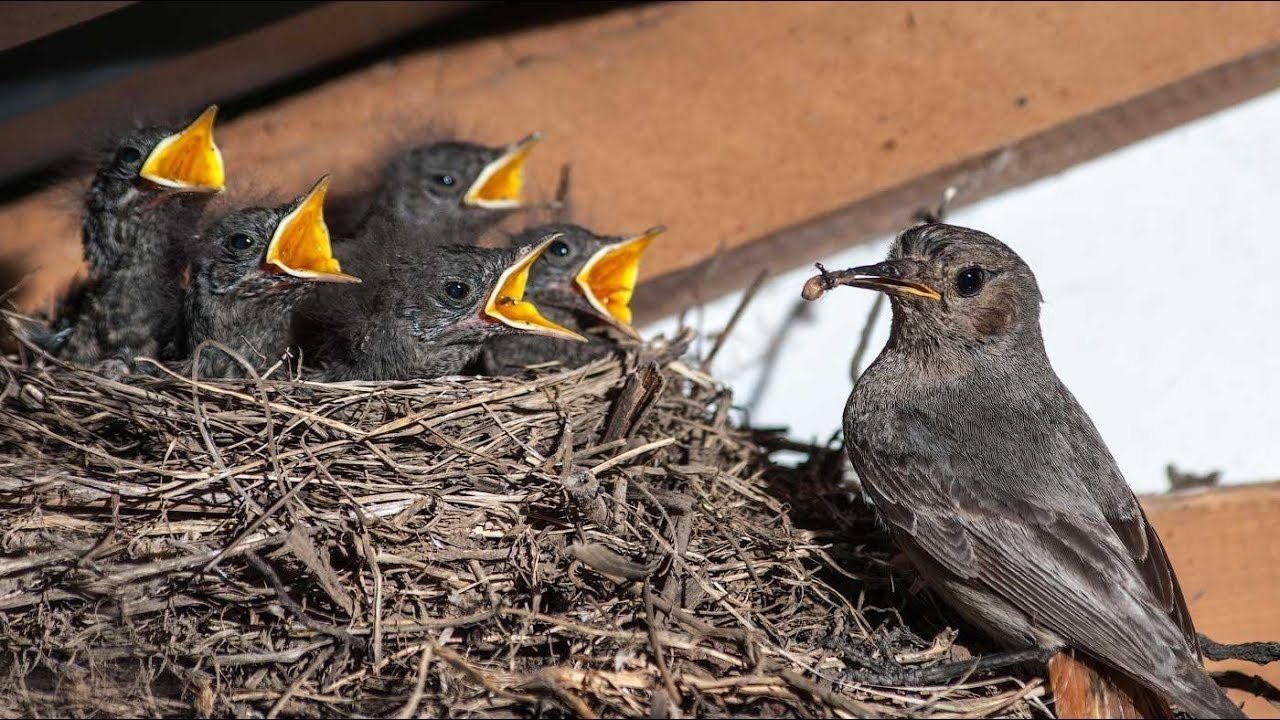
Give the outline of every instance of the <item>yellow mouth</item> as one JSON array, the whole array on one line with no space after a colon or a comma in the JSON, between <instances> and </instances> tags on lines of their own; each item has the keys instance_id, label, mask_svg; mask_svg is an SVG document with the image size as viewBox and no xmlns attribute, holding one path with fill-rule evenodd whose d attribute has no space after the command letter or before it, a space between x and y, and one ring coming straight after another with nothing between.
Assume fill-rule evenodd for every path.
<instances>
[{"instance_id":1,"label":"yellow mouth","mask_svg":"<svg viewBox=\"0 0 1280 720\"><path fill-rule=\"evenodd\" d=\"M531 302L525 300L524 296L530 268L553 241L549 239L527 254L502 273L484 308L484 315L509 326L527 332L578 341L585 341L584 337L545 318Z\"/></svg>"},{"instance_id":2,"label":"yellow mouth","mask_svg":"<svg viewBox=\"0 0 1280 720\"><path fill-rule=\"evenodd\" d=\"M320 179L298 206L281 220L272 236L264 262L291 276L324 282L359 283L360 279L342 272L339 261L332 255L329 231L324 219L323 206L329 182L329 175Z\"/></svg>"},{"instance_id":3,"label":"yellow mouth","mask_svg":"<svg viewBox=\"0 0 1280 720\"><path fill-rule=\"evenodd\" d=\"M222 157L213 137L213 127L217 109L217 105L211 105L194 121L182 131L161 140L146 159L140 172L140 177L163 186L198 192L221 192L225 186L225 170Z\"/></svg>"},{"instance_id":4,"label":"yellow mouth","mask_svg":"<svg viewBox=\"0 0 1280 720\"><path fill-rule=\"evenodd\" d=\"M523 186L523 169L528 153L540 138L540 133L535 132L513 145L500 157L488 164L481 172L464 197L464 204L490 209L504 209L517 208L522 205L521 194Z\"/></svg>"},{"instance_id":5,"label":"yellow mouth","mask_svg":"<svg viewBox=\"0 0 1280 720\"><path fill-rule=\"evenodd\" d=\"M575 278L576 284L590 304L603 316L631 334L636 334L631 326L632 314L630 306L637 280L640 261L649 244L666 229L660 225L637 236L606 246L598 251L588 260Z\"/></svg>"}]
</instances>

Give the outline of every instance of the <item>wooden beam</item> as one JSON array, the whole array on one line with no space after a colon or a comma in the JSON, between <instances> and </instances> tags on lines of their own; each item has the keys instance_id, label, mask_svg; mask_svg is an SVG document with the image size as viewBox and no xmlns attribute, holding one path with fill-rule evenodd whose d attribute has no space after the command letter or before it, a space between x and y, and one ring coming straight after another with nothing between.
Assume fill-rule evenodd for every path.
<instances>
[{"instance_id":1,"label":"wooden beam","mask_svg":"<svg viewBox=\"0 0 1280 720\"><path fill-rule=\"evenodd\" d=\"M909 224L917 211L935 207L949 187L957 190L952 210L1057 172L1139 140L1280 87L1280 46L1273 46L1141 94L1010 143L942 167L813 218L721 250L696 264L672 271L639 286L635 298L637 322L655 321L690 306L740 288L750 273L786 271L809 260L818 260L839 250L897 232Z\"/></svg>"},{"instance_id":2,"label":"wooden beam","mask_svg":"<svg viewBox=\"0 0 1280 720\"><path fill-rule=\"evenodd\" d=\"M530 164L533 183L550 194L560 162L573 161L581 220L606 232L626 232L663 222L672 230L647 258L639 311L643 319L676 309L697 285L702 299L743 284L764 265L781 270L903 225L915 207L934 201L944 184L967 177L961 201L1027 180L1276 85L1277 54L1267 50L1280 41L1280 4L967 3L869 4L788 3L784 4L668 4L630 8L566 23L417 52L343 77L241 118L219 130L233 185L246 176L295 192L326 172L335 172L335 190L367 188L377 162L430 118L445 118L469 137L496 144L540 128L547 135ZM80 266L73 211L51 202L60 192L52 189L0 208L0 236L26 265L45 269L20 298L26 307L46 305L54 289ZM730 252L713 274L700 267L723 244Z\"/></svg>"},{"instance_id":3,"label":"wooden beam","mask_svg":"<svg viewBox=\"0 0 1280 720\"><path fill-rule=\"evenodd\" d=\"M55 2L17 0L3 3L3 21L0 25L0 52L94 18L132 4L128 1L111 1L101 2L89 1Z\"/></svg>"},{"instance_id":4,"label":"wooden beam","mask_svg":"<svg viewBox=\"0 0 1280 720\"><path fill-rule=\"evenodd\" d=\"M1142 502L1150 520L1156 528L1172 561L1197 629L1220 643L1280 640L1280 534L1275 531L1276 518L1280 518L1280 482L1142 497ZM1213 671L1237 670L1262 677L1273 684L1280 685L1280 662L1262 668L1242 661L1207 663ZM1245 710L1252 718L1280 717L1280 709L1255 696L1231 690L1232 699L1246 701Z\"/></svg>"},{"instance_id":5,"label":"wooden beam","mask_svg":"<svg viewBox=\"0 0 1280 720\"><path fill-rule=\"evenodd\" d=\"M119 127L145 117L162 118L215 102L225 102L333 61L376 46L472 5L468 1L426 3L406 2L328 2L211 45L149 65L115 81L0 124L0 177L8 177L36 169L72 151L100 133L99 128Z\"/></svg>"}]
</instances>

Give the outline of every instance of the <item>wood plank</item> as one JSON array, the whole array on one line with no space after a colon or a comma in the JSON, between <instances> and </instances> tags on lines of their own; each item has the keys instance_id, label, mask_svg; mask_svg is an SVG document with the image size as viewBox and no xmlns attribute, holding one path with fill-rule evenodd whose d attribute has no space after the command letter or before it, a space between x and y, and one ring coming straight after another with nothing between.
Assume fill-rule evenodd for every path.
<instances>
[{"instance_id":1,"label":"wood plank","mask_svg":"<svg viewBox=\"0 0 1280 720\"><path fill-rule=\"evenodd\" d=\"M785 271L809 259L816 260L850 246L895 233L907 225L918 210L935 207L949 187L958 191L950 206L952 210L1046 176L1250 98L1280 86L1280 46L1273 46L1183 79L929 173L855 201L839 209L722 250L693 265L669 272L645 283L636 291L637 322L653 321L739 288L749 278L739 269Z\"/></svg>"},{"instance_id":2,"label":"wood plank","mask_svg":"<svg viewBox=\"0 0 1280 720\"><path fill-rule=\"evenodd\" d=\"M960 199L1021 182L1165 126L1145 120L1094 138L1109 123L1130 120L1122 108L1155 88L1172 85L1165 99L1194 112L1161 111L1167 124L1274 86L1274 54L1260 53L1280 41L1280 4L1217 4L790 3L786 4L671 4L631 8L563 24L423 51L351 74L230 123L219 132L233 182L246 173L283 188L299 189L324 172L335 172L336 189L365 187L378 160L430 118L444 117L473 138L499 143L539 128L547 134L530 167L534 184L550 193L560 161L573 161L582 220L604 231L625 232L663 222L672 230L646 262L646 276L660 279L641 294L641 317L674 309L697 283L704 297L742 284L764 265L786 268L902 224L910 209L931 200L952 174L997 166ZM0 208L0 238L28 265L46 270L20 297L26 307L45 305L54 289L79 267L73 215L51 203L52 189ZM1179 84L1190 76L1223 65L1256 68L1247 80L1217 88ZM708 279L696 268L722 243L734 252ZM1064 134L1052 142L1033 143L1056 127ZM859 219L868 208L879 208L883 218ZM1095 124L1070 125L1089 116Z\"/></svg>"},{"instance_id":3,"label":"wood plank","mask_svg":"<svg viewBox=\"0 0 1280 720\"><path fill-rule=\"evenodd\" d=\"M149 65L123 78L0 124L0 174L6 177L34 170L101 134L101 128L126 126L144 116L162 118L213 102L224 102L382 43L471 6L471 2L453 1L430 3L392 2L370 3L328 2L179 56Z\"/></svg>"},{"instance_id":4,"label":"wood plank","mask_svg":"<svg viewBox=\"0 0 1280 720\"><path fill-rule=\"evenodd\" d=\"M1144 497L1141 502L1170 555L1197 629L1220 643L1280 640L1280 534L1274 529L1280 514L1280 482ZM1264 667L1236 661L1208 663L1211 670L1237 670L1261 676L1273 684L1280 685L1280 662ZM1247 702L1245 709L1251 718L1280 718L1280 709L1255 696L1232 690L1231 698Z\"/></svg>"},{"instance_id":5,"label":"wood plank","mask_svg":"<svg viewBox=\"0 0 1280 720\"><path fill-rule=\"evenodd\" d=\"M132 4L132 1L86 1L58 2L16 0L3 3L3 21L0 25L0 52L94 18Z\"/></svg>"}]
</instances>

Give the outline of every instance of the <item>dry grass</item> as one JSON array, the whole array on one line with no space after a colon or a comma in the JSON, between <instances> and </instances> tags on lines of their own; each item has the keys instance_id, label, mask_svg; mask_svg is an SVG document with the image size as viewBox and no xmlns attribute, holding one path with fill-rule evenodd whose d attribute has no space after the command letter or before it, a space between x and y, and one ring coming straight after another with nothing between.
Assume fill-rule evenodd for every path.
<instances>
[{"instance_id":1,"label":"dry grass","mask_svg":"<svg viewBox=\"0 0 1280 720\"><path fill-rule=\"evenodd\" d=\"M116 381L44 359L11 356L0 362L0 499L4 524L0 546L0 711L5 714L261 716L450 715L971 717L1044 715L1039 678L960 672L940 684L876 682L875 677L905 677L967 656L944 632L948 616L909 590L884 538L839 481L838 455L811 448L811 461L795 471L770 464L758 436L732 423L731 395L714 380L678 360L684 345L650 345L643 354L525 381L451 378L417 383L198 382L172 375Z\"/></svg>"}]
</instances>

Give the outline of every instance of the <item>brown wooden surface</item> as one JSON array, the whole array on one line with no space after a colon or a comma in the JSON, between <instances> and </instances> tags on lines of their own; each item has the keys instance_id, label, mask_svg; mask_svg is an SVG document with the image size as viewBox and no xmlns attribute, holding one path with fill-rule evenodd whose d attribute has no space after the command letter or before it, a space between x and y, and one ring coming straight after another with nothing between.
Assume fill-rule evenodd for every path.
<instances>
[{"instance_id":1,"label":"brown wooden surface","mask_svg":"<svg viewBox=\"0 0 1280 720\"><path fill-rule=\"evenodd\" d=\"M11 0L0 4L0 52L132 4L126 1L79 1L59 2Z\"/></svg>"},{"instance_id":2,"label":"brown wooden surface","mask_svg":"<svg viewBox=\"0 0 1280 720\"><path fill-rule=\"evenodd\" d=\"M1149 518L1159 533L1176 572L1198 631L1221 643L1280 640L1280 530L1280 482L1141 498ZM1280 662L1263 668L1244 662L1212 662L1207 665L1212 671L1233 669L1260 675L1273 684L1280 685ZM1261 699L1234 690L1229 693L1234 700L1247 700L1245 711L1254 718L1280 718L1280 709Z\"/></svg>"},{"instance_id":3,"label":"brown wooden surface","mask_svg":"<svg viewBox=\"0 0 1280 720\"><path fill-rule=\"evenodd\" d=\"M222 41L149 66L110 83L0 124L0 177L8 177L40 167L102 133L94 128L118 126L148 117L161 118L193 108L197 112L211 102L222 102L375 46L454 13L472 4L464 1L433 2L328 2ZM193 12L208 11L208 4Z\"/></svg>"},{"instance_id":4,"label":"brown wooden surface","mask_svg":"<svg viewBox=\"0 0 1280 720\"><path fill-rule=\"evenodd\" d=\"M603 231L628 232L665 222L671 230L646 261L645 277L674 276L660 294L641 294L641 317L672 309L696 281L719 291L744 283L764 264L796 267L828 248L856 243L880 226L851 220L814 231L814 218L833 217L898 189L892 216L934 199L931 192L910 192L913 183L985 157L1000 160L982 172L1023 181L1057 165L1001 150L1220 64L1231 63L1280 41L1280 4L834 4L792 3L741 5L669 4L642 7L420 53L345 76L223 127L219 132L233 186L250 174L284 188L304 188L323 172L334 172L335 192L368 184L373 162L427 119L444 117L472 138L502 143L537 128L547 135L530 163L534 182L550 195L560 161L573 161L581 219ZM51 201L60 194L55 188L0 209L0 245L46 273L25 287L24 304L42 306L79 264L74 212ZM720 244L752 251L718 267L712 277L670 275L705 260ZM1235 99L1266 88L1271 76L1261 71L1247 85L1231 87ZM1202 112L1222 103L1185 97ZM1079 160L1090 152L1059 153L1058 162ZM1138 116L1136 136L1153 130Z\"/></svg>"}]
</instances>

